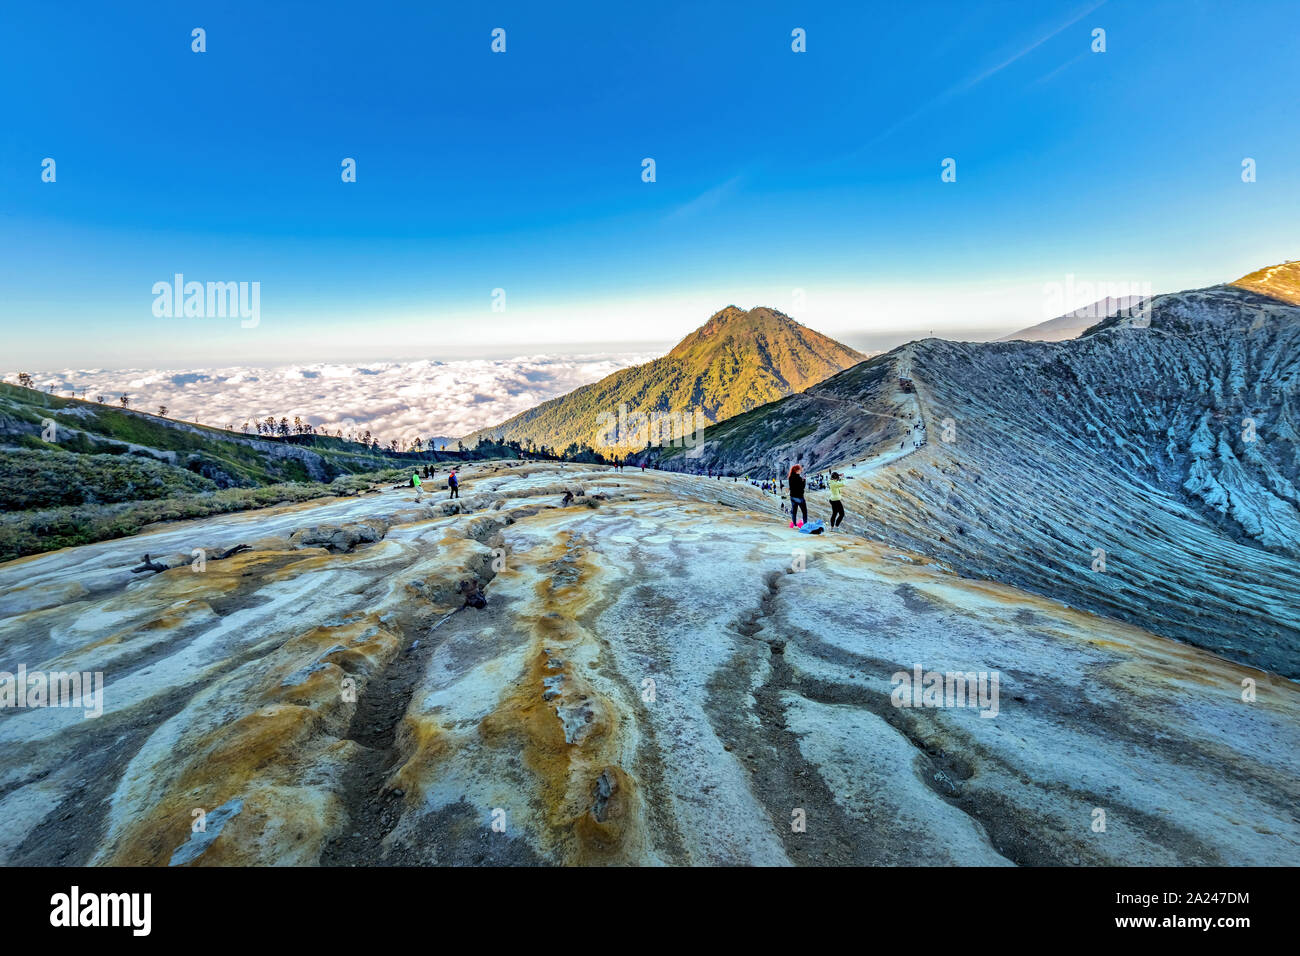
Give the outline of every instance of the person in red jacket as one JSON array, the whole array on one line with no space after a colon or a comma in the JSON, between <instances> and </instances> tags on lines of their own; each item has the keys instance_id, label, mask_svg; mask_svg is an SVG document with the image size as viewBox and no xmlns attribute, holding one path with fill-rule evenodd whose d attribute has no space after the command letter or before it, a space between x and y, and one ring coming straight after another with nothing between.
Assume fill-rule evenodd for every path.
<instances>
[{"instance_id":1,"label":"person in red jacket","mask_svg":"<svg viewBox=\"0 0 1300 956\"><path fill-rule=\"evenodd\" d=\"M808 520L808 513L805 498L805 480L802 474L802 466L798 464L793 464L787 477L789 489L791 508L791 528L800 527ZM802 509L803 520L797 520L798 509Z\"/></svg>"}]
</instances>

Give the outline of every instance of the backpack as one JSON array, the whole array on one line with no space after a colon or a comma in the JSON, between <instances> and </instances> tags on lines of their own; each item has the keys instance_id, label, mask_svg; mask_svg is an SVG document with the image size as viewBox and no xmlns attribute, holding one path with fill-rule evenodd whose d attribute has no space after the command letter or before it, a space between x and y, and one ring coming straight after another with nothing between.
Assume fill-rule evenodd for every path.
<instances>
[{"instance_id":1,"label":"backpack","mask_svg":"<svg viewBox=\"0 0 1300 956\"><path fill-rule=\"evenodd\" d=\"M809 534L822 534L824 529L823 521L819 519L809 522L807 522L799 529L800 533Z\"/></svg>"}]
</instances>

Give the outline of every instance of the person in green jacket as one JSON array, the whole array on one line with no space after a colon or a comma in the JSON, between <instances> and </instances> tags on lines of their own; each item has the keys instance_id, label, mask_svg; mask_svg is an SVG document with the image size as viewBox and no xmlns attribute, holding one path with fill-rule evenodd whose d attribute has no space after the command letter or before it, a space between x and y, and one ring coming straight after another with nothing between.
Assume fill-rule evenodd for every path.
<instances>
[{"instance_id":1,"label":"person in green jacket","mask_svg":"<svg viewBox=\"0 0 1300 956\"><path fill-rule=\"evenodd\" d=\"M418 472L413 472L411 479L411 484L415 492L415 499L417 502L421 500L422 490L422 484Z\"/></svg>"},{"instance_id":2,"label":"person in green jacket","mask_svg":"<svg viewBox=\"0 0 1300 956\"><path fill-rule=\"evenodd\" d=\"M845 483L839 472L832 472L828 486L830 491L831 515L831 529L837 528L844 518L845 514L841 494Z\"/></svg>"}]
</instances>

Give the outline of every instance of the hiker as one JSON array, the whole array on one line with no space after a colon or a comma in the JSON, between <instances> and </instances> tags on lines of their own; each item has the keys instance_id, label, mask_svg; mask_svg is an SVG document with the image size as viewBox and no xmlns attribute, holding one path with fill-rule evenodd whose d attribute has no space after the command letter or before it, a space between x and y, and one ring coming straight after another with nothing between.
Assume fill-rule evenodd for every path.
<instances>
[{"instance_id":1,"label":"hiker","mask_svg":"<svg viewBox=\"0 0 1300 956\"><path fill-rule=\"evenodd\" d=\"M845 514L841 494L845 483L839 472L832 472L829 480L831 512L831 530L835 529L842 523Z\"/></svg>"},{"instance_id":2,"label":"hiker","mask_svg":"<svg viewBox=\"0 0 1300 956\"><path fill-rule=\"evenodd\" d=\"M800 527L808 520L808 514L806 502L804 498L805 480L802 474L802 464L793 464L786 480L789 484L791 528ZM802 508L803 520L797 520L798 510Z\"/></svg>"},{"instance_id":3,"label":"hiker","mask_svg":"<svg viewBox=\"0 0 1300 956\"><path fill-rule=\"evenodd\" d=\"M422 486L420 477L418 471L413 471L411 478L411 484L415 493L415 499L418 503L421 499L422 493Z\"/></svg>"},{"instance_id":4,"label":"hiker","mask_svg":"<svg viewBox=\"0 0 1300 956\"><path fill-rule=\"evenodd\" d=\"M448 481L448 486L450 490L449 498L459 498L459 481L456 468L453 468L450 473Z\"/></svg>"}]
</instances>

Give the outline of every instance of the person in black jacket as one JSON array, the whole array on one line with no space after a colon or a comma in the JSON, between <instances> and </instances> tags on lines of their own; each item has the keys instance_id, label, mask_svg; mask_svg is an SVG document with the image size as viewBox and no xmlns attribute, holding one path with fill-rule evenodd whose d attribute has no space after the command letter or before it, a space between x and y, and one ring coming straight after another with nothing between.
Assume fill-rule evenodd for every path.
<instances>
[{"instance_id":1,"label":"person in black jacket","mask_svg":"<svg viewBox=\"0 0 1300 956\"><path fill-rule=\"evenodd\" d=\"M804 497L805 491L805 480L802 474L802 466L798 464L793 464L787 477L789 486L791 507L791 528L800 527L808 520L808 514L806 502ZM798 509L802 509L803 520L797 520Z\"/></svg>"}]
</instances>

